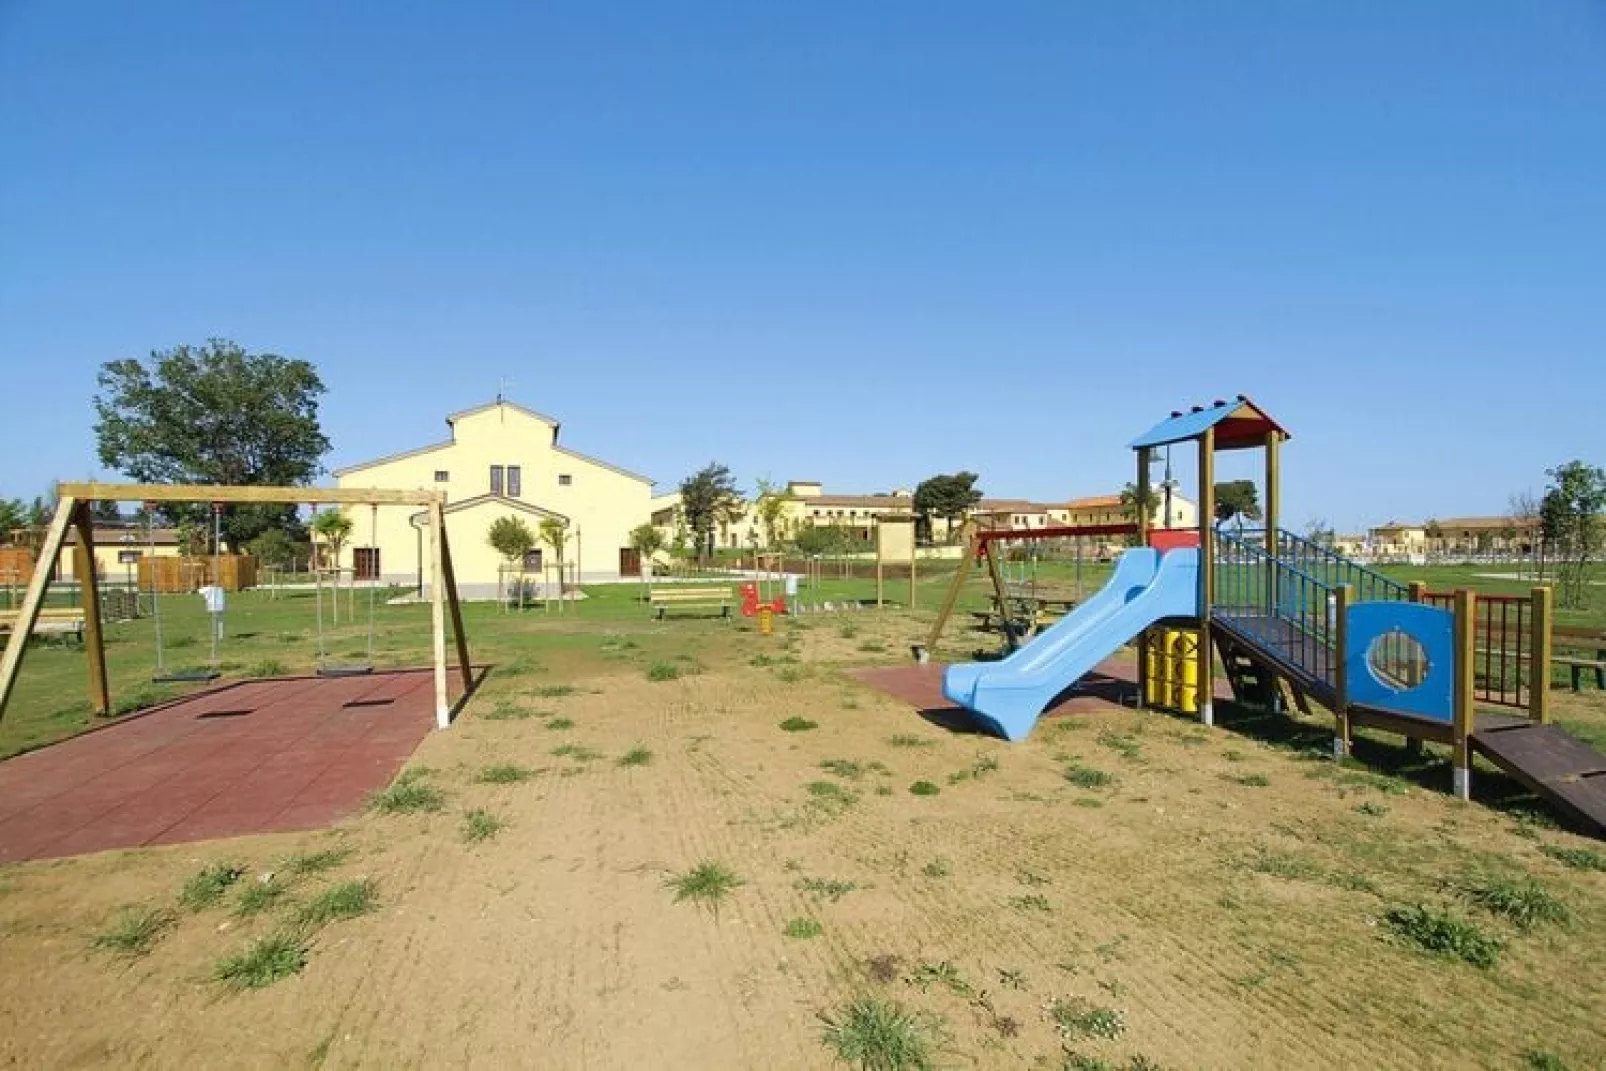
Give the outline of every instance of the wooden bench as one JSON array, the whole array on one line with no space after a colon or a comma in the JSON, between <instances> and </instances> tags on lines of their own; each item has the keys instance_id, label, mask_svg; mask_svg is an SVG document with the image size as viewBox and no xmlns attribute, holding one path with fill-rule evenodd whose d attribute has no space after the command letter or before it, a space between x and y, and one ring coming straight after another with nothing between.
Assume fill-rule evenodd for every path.
<instances>
[{"instance_id":1,"label":"wooden bench","mask_svg":"<svg viewBox=\"0 0 1606 1071\"><path fill-rule=\"evenodd\" d=\"M719 609L722 617L728 618L734 595L733 589L727 586L688 585L649 589L648 602L656 612L656 618L662 620L669 609Z\"/></svg>"},{"instance_id":2,"label":"wooden bench","mask_svg":"<svg viewBox=\"0 0 1606 1071\"><path fill-rule=\"evenodd\" d=\"M1580 691L1583 674L1593 669L1596 687L1606 691L1606 630L1561 626L1552 629L1552 665L1566 666L1570 672L1572 691Z\"/></svg>"},{"instance_id":3,"label":"wooden bench","mask_svg":"<svg viewBox=\"0 0 1606 1071\"><path fill-rule=\"evenodd\" d=\"M84 611L80 608L59 608L48 607L40 609L32 631L34 635L50 634L75 637L82 643L85 624ZM12 633L21 614L18 610L0 611L0 634Z\"/></svg>"}]
</instances>

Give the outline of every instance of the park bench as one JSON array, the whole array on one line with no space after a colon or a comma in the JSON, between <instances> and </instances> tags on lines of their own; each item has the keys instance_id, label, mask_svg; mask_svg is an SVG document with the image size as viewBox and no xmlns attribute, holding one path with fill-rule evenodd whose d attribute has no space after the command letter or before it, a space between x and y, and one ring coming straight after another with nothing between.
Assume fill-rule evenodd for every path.
<instances>
[{"instance_id":1,"label":"park bench","mask_svg":"<svg viewBox=\"0 0 1606 1071\"><path fill-rule=\"evenodd\" d=\"M728 617L734 594L732 588L727 586L688 585L668 587L649 588L648 602L656 612L656 618L662 620L669 609L719 609L722 617Z\"/></svg>"},{"instance_id":2,"label":"park bench","mask_svg":"<svg viewBox=\"0 0 1606 1071\"><path fill-rule=\"evenodd\" d=\"M80 608L55 608L48 607L40 609L32 631L35 636L48 634L75 637L82 643L85 624L84 611ZM0 610L0 634L11 634L21 614L19 610Z\"/></svg>"},{"instance_id":3,"label":"park bench","mask_svg":"<svg viewBox=\"0 0 1606 1071\"><path fill-rule=\"evenodd\" d=\"M1592 669L1597 689L1606 690L1606 630L1566 626L1559 626L1552 629L1552 665L1566 666L1570 672L1572 691L1580 691L1583 674Z\"/></svg>"}]
</instances>

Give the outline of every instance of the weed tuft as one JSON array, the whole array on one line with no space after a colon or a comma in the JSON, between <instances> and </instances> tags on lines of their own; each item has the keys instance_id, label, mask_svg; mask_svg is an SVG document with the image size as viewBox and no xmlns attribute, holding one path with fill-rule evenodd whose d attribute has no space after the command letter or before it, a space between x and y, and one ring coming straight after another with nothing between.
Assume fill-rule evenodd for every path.
<instances>
[{"instance_id":1,"label":"weed tuft","mask_svg":"<svg viewBox=\"0 0 1606 1071\"><path fill-rule=\"evenodd\" d=\"M261 879L247 883L241 891L236 903L235 914L242 918L255 916L274 907L288 891L286 887L271 876L265 876Z\"/></svg>"},{"instance_id":2,"label":"weed tuft","mask_svg":"<svg viewBox=\"0 0 1606 1071\"><path fill-rule=\"evenodd\" d=\"M792 716L779 723L779 729L788 732L799 732L808 731L818 728L818 723L809 719L798 716Z\"/></svg>"},{"instance_id":3,"label":"weed tuft","mask_svg":"<svg viewBox=\"0 0 1606 1071\"><path fill-rule=\"evenodd\" d=\"M482 769L477 778L480 783L489 784L511 784L525 782L534 775L534 771L529 768L515 764L505 764L490 765Z\"/></svg>"},{"instance_id":4,"label":"weed tuft","mask_svg":"<svg viewBox=\"0 0 1606 1071\"><path fill-rule=\"evenodd\" d=\"M951 875L952 869L950 862L946 858L936 857L922 867L922 874L928 878L937 879L946 877Z\"/></svg>"},{"instance_id":5,"label":"weed tuft","mask_svg":"<svg viewBox=\"0 0 1606 1071\"><path fill-rule=\"evenodd\" d=\"M842 1063L869 1071L928 1071L936 1067L935 1053L941 1044L940 1020L910 1011L899 1004L870 996L862 996L833 1012L820 1014L824 1027L822 1042Z\"/></svg>"},{"instance_id":6,"label":"weed tuft","mask_svg":"<svg viewBox=\"0 0 1606 1071\"><path fill-rule=\"evenodd\" d=\"M506 824L504 820L483 809L473 809L465 812L460 830L460 835L465 843L472 844L483 842L492 838L504 828Z\"/></svg>"},{"instance_id":7,"label":"weed tuft","mask_svg":"<svg viewBox=\"0 0 1606 1071\"><path fill-rule=\"evenodd\" d=\"M1606 872L1606 854L1590 848L1572 848L1549 845L1543 845L1539 848L1544 854L1570 868L1589 871Z\"/></svg>"},{"instance_id":8,"label":"weed tuft","mask_svg":"<svg viewBox=\"0 0 1606 1071\"><path fill-rule=\"evenodd\" d=\"M332 922L358 917L372 912L377 906L377 883L370 879L359 879L331 886L301 906L295 916L298 924L310 927L322 926Z\"/></svg>"},{"instance_id":9,"label":"weed tuft","mask_svg":"<svg viewBox=\"0 0 1606 1071\"><path fill-rule=\"evenodd\" d=\"M323 873L338 867L347 861L353 854L352 849L344 846L310 853L299 853L286 858L281 865L282 869L297 877Z\"/></svg>"},{"instance_id":10,"label":"weed tuft","mask_svg":"<svg viewBox=\"0 0 1606 1071\"><path fill-rule=\"evenodd\" d=\"M818 764L821 769L847 780L857 780L862 777L865 769L860 763L845 759L825 759Z\"/></svg>"},{"instance_id":11,"label":"weed tuft","mask_svg":"<svg viewBox=\"0 0 1606 1071\"><path fill-rule=\"evenodd\" d=\"M617 761L618 765L624 767L637 767L649 765L653 761L654 755L653 751L643 745L636 745L624 753Z\"/></svg>"},{"instance_id":12,"label":"weed tuft","mask_svg":"<svg viewBox=\"0 0 1606 1071\"><path fill-rule=\"evenodd\" d=\"M218 961L213 970L213 979L231 990L240 990L265 987L297 973L306 965L308 947L298 934L282 932L254 941L245 951Z\"/></svg>"},{"instance_id":13,"label":"weed tuft","mask_svg":"<svg viewBox=\"0 0 1606 1071\"><path fill-rule=\"evenodd\" d=\"M807 939L822 936L823 928L817 920L801 917L796 917L789 920L783 929L783 935L790 938Z\"/></svg>"},{"instance_id":14,"label":"weed tuft","mask_svg":"<svg viewBox=\"0 0 1606 1071\"><path fill-rule=\"evenodd\" d=\"M550 752L552 756L561 758L566 757L582 763L594 761L602 757L601 753L585 746L570 743L561 745Z\"/></svg>"},{"instance_id":15,"label":"weed tuft","mask_svg":"<svg viewBox=\"0 0 1606 1071\"><path fill-rule=\"evenodd\" d=\"M1116 782L1116 777L1108 772L1084 765L1074 764L1065 769L1064 777L1072 784L1082 788L1093 789L1113 786Z\"/></svg>"},{"instance_id":16,"label":"weed tuft","mask_svg":"<svg viewBox=\"0 0 1606 1071\"><path fill-rule=\"evenodd\" d=\"M1052 906L1046 897L1040 894L1024 894L1009 898L1007 902L1010 907L1018 911L1032 911L1042 913L1052 913Z\"/></svg>"},{"instance_id":17,"label":"weed tuft","mask_svg":"<svg viewBox=\"0 0 1606 1071\"><path fill-rule=\"evenodd\" d=\"M674 902L690 901L701 907L705 907L717 917L720 905L739 887L746 883L740 877L719 862L705 860L683 874L673 876L664 884L674 891Z\"/></svg>"},{"instance_id":18,"label":"weed tuft","mask_svg":"<svg viewBox=\"0 0 1606 1071\"><path fill-rule=\"evenodd\" d=\"M188 879L179 894L179 904L192 912L202 910L220 902L229 888L239 881L245 872L245 867L237 863L209 863Z\"/></svg>"},{"instance_id":19,"label":"weed tuft","mask_svg":"<svg viewBox=\"0 0 1606 1071\"><path fill-rule=\"evenodd\" d=\"M1564 924L1571 920L1571 912L1566 905L1535 880L1518 881L1500 880L1487 881L1474 879L1454 886L1456 892L1469 902L1493 914L1506 919L1521 930L1530 931L1544 924Z\"/></svg>"},{"instance_id":20,"label":"weed tuft","mask_svg":"<svg viewBox=\"0 0 1606 1071\"><path fill-rule=\"evenodd\" d=\"M1446 911L1417 904L1389 910L1384 920L1395 935L1432 954L1461 960L1481 969L1489 969L1496 965L1504 943L1500 939L1486 933L1474 923Z\"/></svg>"},{"instance_id":21,"label":"weed tuft","mask_svg":"<svg viewBox=\"0 0 1606 1071\"><path fill-rule=\"evenodd\" d=\"M576 689L573 685L565 684L541 685L529 693L538 698L560 698L573 695Z\"/></svg>"},{"instance_id":22,"label":"weed tuft","mask_svg":"<svg viewBox=\"0 0 1606 1071\"><path fill-rule=\"evenodd\" d=\"M162 909L139 907L128 907L123 909L109 927L91 939L91 947L128 959L141 957L149 953L156 942L177 920L172 912Z\"/></svg>"},{"instance_id":23,"label":"weed tuft","mask_svg":"<svg viewBox=\"0 0 1606 1071\"><path fill-rule=\"evenodd\" d=\"M856 883L836 879L800 878L793 887L799 891L825 897L834 903L850 892L860 888Z\"/></svg>"},{"instance_id":24,"label":"weed tuft","mask_svg":"<svg viewBox=\"0 0 1606 1071\"><path fill-rule=\"evenodd\" d=\"M1092 1038L1115 1040L1125 1032L1124 1014L1118 1010L1096 1006L1082 997L1053 997L1043 1005L1044 1015L1055 1027L1063 1039L1070 1040Z\"/></svg>"},{"instance_id":25,"label":"weed tuft","mask_svg":"<svg viewBox=\"0 0 1606 1071\"><path fill-rule=\"evenodd\" d=\"M886 739L889 745L896 748L917 748L930 747L936 745L934 740L911 734L896 734Z\"/></svg>"},{"instance_id":26,"label":"weed tuft","mask_svg":"<svg viewBox=\"0 0 1606 1071\"><path fill-rule=\"evenodd\" d=\"M576 723L573 719L565 716L550 717L544 724L545 729L556 731L566 731L574 728Z\"/></svg>"},{"instance_id":27,"label":"weed tuft","mask_svg":"<svg viewBox=\"0 0 1606 1071\"><path fill-rule=\"evenodd\" d=\"M929 781L921 780L913 783L909 786L909 793L919 796L934 796L940 792L940 787L934 783Z\"/></svg>"},{"instance_id":28,"label":"weed tuft","mask_svg":"<svg viewBox=\"0 0 1606 1071\"><path fill-rule=\"evenodd\" d=\"M649 666L645 672L646 679L651 682L665 682L679 679L682 674L681 668L673 663L667 662L655 662Z\"/></svg>"},{"instance_id":29,"label":"weed tuft","mask_svg":"<svg viewBox=\"0 0 1606 1071\"><path fill-rule=\"evenodd\" d=\"M444 806L444 793L426 781L426 771L416 768L403 771L387 788L371 796L369 809L381 814L391 814L437 812Z\"/></svg>"}]
</instances>

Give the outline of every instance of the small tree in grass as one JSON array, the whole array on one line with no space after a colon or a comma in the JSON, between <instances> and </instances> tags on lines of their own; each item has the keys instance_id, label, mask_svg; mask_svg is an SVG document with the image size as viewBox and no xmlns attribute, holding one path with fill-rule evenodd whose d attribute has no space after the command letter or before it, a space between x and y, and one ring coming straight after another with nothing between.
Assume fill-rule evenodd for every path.
<instances>
[{"instance_id":1,"label":"small tree in grass","mask_svg":"<svg viewBox=\"0 0 1606 1071\"><path fill-rule=\"evenodd\" d=\"M775 550L784 536L784 521L787 505L790 499L783 488L761 478L758 482L758 495L754 508L762 530L766 550Z\"/></svg>"},{"instance_id":2,"label":"small tree in grass","mask_svg":"<svg viewBox=\"0 0 1606 1071\"><path fill-rule=\"evenodd\" d=\"M539 527L540 541L552 551L553 559L557 566L560 599L563 592L565 549L569 538L569 534L566 523L555 518L549 518L542 521Z\"/></svg>"},{"instance_id":3,"label":"small tree in grass","mask_svg":"<svg viewBox=\"0 0 1606 1071\"><path fill-rule=\"evenodd\" d=\"M651 574L651 563L654 556L664 548L665 542L662 534L653 524L645 523L630 531L630 546L639 556L641 563L641 572L644 577Z\"/></svg>"},{"instance_id":4,"label":"small tree in grass","mask_svg":"<svg viewBox=\"0 0 1606 1071\"><path fill-rule=\"evenodd\" d=\"M487 542L503 559L509 572L517 570L519 590L522 598L525 559L528 553L536 547L536 536L525 521L515 516L504 516L493 521L487 531Z\"/></svg>"},{"instance_id":5,"label":"small tree in grass","mask_svg":"<svg viewBox=\"0 0 1606 1071\"><path fill-rule=\"evenodd\" d=\"M333 585L335 596L333 600L333 623L338 625L339 591L339 567L341 551L353 531L353 521L339 508L318 513L310 526L310 531L318 538L322 539L328 549L329 566L333 571Z\"/></svg>"},{"instance_id":6,"label":"small tree in grass","mask_svg":"<svg viewBox=\"0 0 1606 1071\"><path fill-rule=\"evenodd\" d=\"M1592 565L1600 556L1606 537L1606 470L1578 459L1546 471L1551 480L1541 501L1540 512L1541 527L1545 540L1556 548L1556 568L1561 606L1580 610L1588 605L1588 587Z\"/></svg>"}]
</instances>

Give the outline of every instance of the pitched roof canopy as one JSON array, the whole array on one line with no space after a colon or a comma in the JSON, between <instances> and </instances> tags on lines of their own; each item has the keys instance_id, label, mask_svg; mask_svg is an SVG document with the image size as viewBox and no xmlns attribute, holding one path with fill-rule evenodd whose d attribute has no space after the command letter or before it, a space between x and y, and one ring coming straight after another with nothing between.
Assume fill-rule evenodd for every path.
<instances>
[{"instance_id":1,"label":"pitched roof canopy","mask_svg":"<svg viewBox=\"0 0 1606 1071\"><path fill-rule=\"evenodd\" d=\"M1178 411L1128 444L1134 449L1148 448L1200 438L1207 430L1214 429L1214 443L1217 451L1263 446L1272 432L1288 439L1287 431L1244 395L1238 395L1234 401L1215 400L1210 407L1195 407L1188 413Z\"/></svg>"}]
</instances>

